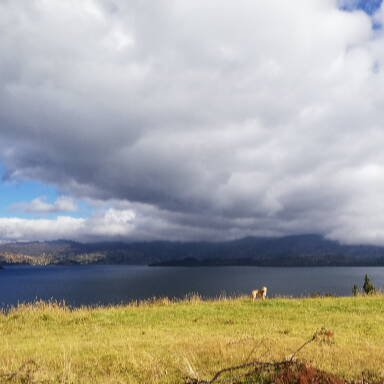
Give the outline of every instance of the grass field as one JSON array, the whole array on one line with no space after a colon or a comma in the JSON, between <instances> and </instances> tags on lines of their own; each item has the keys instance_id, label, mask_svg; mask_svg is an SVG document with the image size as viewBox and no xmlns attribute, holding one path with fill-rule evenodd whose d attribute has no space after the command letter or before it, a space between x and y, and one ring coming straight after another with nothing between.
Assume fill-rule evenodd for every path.
<instances>
[{"instance_id":1,"label":"grass field","mask_svg":"<svg viewBox=\"0 0 384 384\"><path fill-rule=\"evenodd\" d=\"M171 302L167 299L127 306L72 309L57 305L44 303L18 307L0 315L0 382L13 383L182 383L185 376L195 376L208 379L221 368L254 359L267 361L284 359L291 354L317 330L324 326L334 332L333 343L311 343L298 354L299 358L319 368L336 374L348 379L360 379L362 374L372 378L384 378L384 295L370 297L286 299L280 298L252 303L249 298L242 298L205 301L195 298L178 302Z\"/></svg>"}]
</instances>

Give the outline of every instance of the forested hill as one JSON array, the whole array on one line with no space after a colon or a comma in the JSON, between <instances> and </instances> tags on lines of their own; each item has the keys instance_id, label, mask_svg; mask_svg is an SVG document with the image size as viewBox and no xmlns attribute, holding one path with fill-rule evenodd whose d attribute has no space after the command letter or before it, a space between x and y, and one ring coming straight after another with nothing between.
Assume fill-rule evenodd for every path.
<instances>
[{"instance_id":1,"label":"forested hill","mask_svg":"<svg viewBox=\"0 0 384 384\"><path fill-rule=\"evenodd\" d=\"M63 240L47 242L37 242L0 244L0 264L22 263L31 264L75 264L98 263L127 264L179 265L252 265L291 266L358 265L384 265L384 247L364 245L345 245L324 238L318 235L297 235L277 238L246 237L242 239L224 242L177 242L161 241L128 243L118 242L92 243L87 244Z\"/></svg>"}]
</instances>

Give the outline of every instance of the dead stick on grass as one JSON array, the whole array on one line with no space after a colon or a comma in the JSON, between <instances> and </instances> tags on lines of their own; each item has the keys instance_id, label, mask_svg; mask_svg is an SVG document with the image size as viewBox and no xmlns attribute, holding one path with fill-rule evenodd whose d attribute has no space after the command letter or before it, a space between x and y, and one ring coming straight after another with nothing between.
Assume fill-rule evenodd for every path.
<instances>
[{"instance_id":1,"label":"dead stick on grass","mask_svg":"<svg viewBox=\"0 0 384 384\"><path fill-rule=\"evenodd\" d=\"M1 377L3 378L7 381L10 381L18 377L23 371L26 367L30 366L37 367L37 363L33 360L32 359L23 363L16 371L9 373L0 374L0 379ZM29 370L25 373L29 374L30 372L30 370Z\"/></svg>"},{"instance_id":2,"label":"dead stick on grass","mask_svg":"<svg viewBox=\"0 0 384 384\"><path fill-rule=\"evenodd\" d=\"M263 368L270 367L278 368L278 367L290 365L294 363L294 359L301 350L309 344L316 340L320 334L322 336L323 329L314 334L313 336L304 343L294 352L290 358L282 361L276 362L270 362L254 361L245 363L235 366L224 368L220 370L215 374L211 380L207 381L201 381L197 380L190 382L197 384L212 384L218 380L223 374L235 371L246 368L255 367Z\"/></svg>"},{"instance_id":3,"label":"dead stick on grass","mask_svg":"<svg viewBox=\"0 0 384 384\"><path fill-rule=\"evenodd\" d=\"M291 364L291 361L289 361L283 360L285 361L277 362L268 362L254 361L236 366L230 367L225 368L217 372L210 381L206 382L202 381L197 383L200 384L211 384L218 380L218 379L222 374L246 368L255 367L268 367L272 366L277 368L277 367Z\"/></svg>"}]
</instances>

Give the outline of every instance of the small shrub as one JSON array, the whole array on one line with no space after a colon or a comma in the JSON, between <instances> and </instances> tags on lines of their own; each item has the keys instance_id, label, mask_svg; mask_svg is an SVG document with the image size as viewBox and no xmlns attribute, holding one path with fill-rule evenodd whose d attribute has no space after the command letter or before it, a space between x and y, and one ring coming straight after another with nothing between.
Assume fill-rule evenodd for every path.
<instances>
[{"instance_id":1,"label":"small shrub","mask_svg":"<svg viewBox=\"0 0 384 384\"><path fill-rule=\"evenodd\" d=\"M359 292L359 289L357 285L355 283L352 289L352 292L353 296L358 296Z\"/></svg>"},{"instance_id":2,"label":"small shrub","mask_svg":"<svg viewBox=\"0 0 384 384\"><path fill-rule=\"evenodd\" d=\"M367 274L366 273L364 280L363 289L366 294L373 294L375 292L375 288L373 284L369 278Z\"/></svg>"}]
</instances>

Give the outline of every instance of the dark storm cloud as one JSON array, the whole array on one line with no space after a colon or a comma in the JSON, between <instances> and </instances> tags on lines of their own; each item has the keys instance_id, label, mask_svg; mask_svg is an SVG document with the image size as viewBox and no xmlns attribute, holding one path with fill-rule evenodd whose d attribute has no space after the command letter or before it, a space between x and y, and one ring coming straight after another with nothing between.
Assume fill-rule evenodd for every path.
<instances>
[{"instance_id":1,"label":"dark storm cloud","mask_svg":"<svg viewBox=\"0 0 384 384\"><path fill-rule=\"evenodd\" d=\"M383 115L382 34L372 31L370 17L362 12L344 12L337 9L337 0L299 0L285 4L280 1L156 1L52 1L37 0L30 2L16 1L0 3L0 139L1 157L11 178L31 178L54 184L65 194L88 199L105 206L102 214L80 224L68 237L88 236L91 221L99 230L90 235L101 236L106 224L114 222L116 231L104 234L140 238L229 238L252 234L276 234L317 232L346 241L366 241L384 243L384 208L379 199L384 190L383 142ZM380 10L374 18L382 18Z\"/></svg>"}]
</instances>

